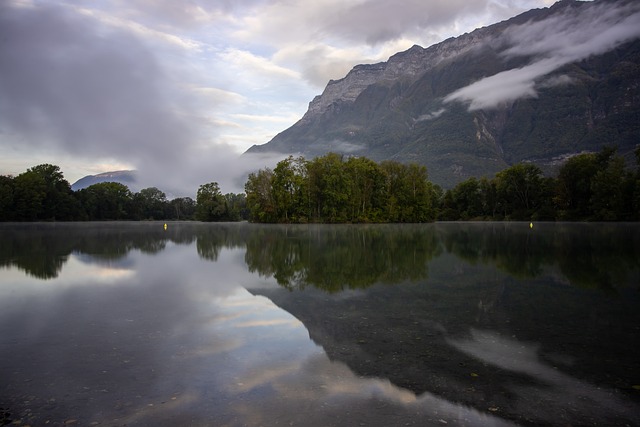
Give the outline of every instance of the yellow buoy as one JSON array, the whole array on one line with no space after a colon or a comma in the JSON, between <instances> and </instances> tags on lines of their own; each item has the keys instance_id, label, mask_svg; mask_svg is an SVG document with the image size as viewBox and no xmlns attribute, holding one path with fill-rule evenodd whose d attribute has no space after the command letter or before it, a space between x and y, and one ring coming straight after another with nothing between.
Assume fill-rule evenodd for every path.
<instances>
[{"instance_id":1,"label":"yellow buoy","mask_svg":"<svg viewBox=\"0 0 640 427\"><path fill-rule=\"evenodd\" d=\"M168 229L167 228L167 224L165 222L164 226L164 230Z\"/></svg>"},{"instance_id":2,"label":"yellow buoy","mask_svg":"<svg viewBox=\"0 0 640 427\"><path fill-rule=\"evenodd\" d=\"M533 225L532 221L529 225L529 226L532 230L533 227ZM165 227L166 229L166 224Z\"/></svg>"}]
</instances>

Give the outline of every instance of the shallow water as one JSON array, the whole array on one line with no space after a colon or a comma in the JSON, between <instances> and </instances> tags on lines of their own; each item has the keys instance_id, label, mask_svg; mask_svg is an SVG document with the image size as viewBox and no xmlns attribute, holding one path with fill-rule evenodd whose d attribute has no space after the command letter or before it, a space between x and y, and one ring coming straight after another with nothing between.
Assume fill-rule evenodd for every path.
<instances>
[{"instance_id":1,"label":"shallow water","mask_svg":"<svg viewBox=\"0 0 640 427\"><path fill-rule=\"evenodd\" d=\"M244 224L169 223L166 232L162 223L0 224L0 424L45 425L192 425L196 426L355 425L640 425L640 269L640 229L637 225L562 224L486 223L409 225L279 226Z\"/></svg>"}]
</instances>

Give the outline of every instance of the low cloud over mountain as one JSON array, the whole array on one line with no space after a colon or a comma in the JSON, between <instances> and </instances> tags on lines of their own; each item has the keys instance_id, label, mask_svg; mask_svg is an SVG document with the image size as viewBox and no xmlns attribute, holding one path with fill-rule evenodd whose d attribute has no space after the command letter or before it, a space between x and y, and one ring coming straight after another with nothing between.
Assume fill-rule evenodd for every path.
<instances>
[{"instance_id":1,"label":"low cloud over mountain","mask_svg":"<svg viewBox=\"0 0 640 427\"><path fill-rule=\"evenodd\" d=\"M640 9L637 4L626 2L599 2L590 7L584 7L564 9L546 19L509 27L496 42L502 45L500 55L506 59L514 57L524 57L531 58L530 63L524 66L503 71L484 78L457 90L444 98L445 102L458 101L467 102L471 110L490 108L524 97L537 97L536 86L544 83L543 77L567 64L584 60L596 55L601 55L625 43L640 37Z\"/></svg>"},{"instance_id":2,"label":"low cloud over mountain","mask_svg":"<svg viewBox=\"0 0 640 427\"><path fill-rule=\"evenodd\" d=\"M335 151L382 160L388 159L425 164L435 182L447 187L472 176L489 176L517 162L534 162L550 173L566 158L579 152L599 150L604 145L617 145L620 154L631 159L640 135L640 3L627 0L596 0L592 2L564 0L548 8L530 10L513 18L425 48L417 46L391 56L387 62L356 66L342 79L330 81L321 95L312 100L305 117L264 145L252 147L247 153L278 152L313 156ZM332 141L346 141L359 150L338 150Z\"/></svg>"}]
</instances>

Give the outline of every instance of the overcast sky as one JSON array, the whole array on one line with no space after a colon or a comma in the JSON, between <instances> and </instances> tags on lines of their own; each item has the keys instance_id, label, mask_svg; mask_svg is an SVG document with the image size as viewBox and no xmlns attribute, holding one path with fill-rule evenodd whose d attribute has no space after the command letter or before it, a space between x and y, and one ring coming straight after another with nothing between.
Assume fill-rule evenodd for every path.
<instances>
[{"instance_id":1,"label":"overcast sky","mask_svg":"<svg viewBox=\"0 0 640 427\"><path fill-rule=\"evenodd\" d=\"M40 163L57 164L71 183L83 176L113 170L137 168L154 181L147 183L177 196L195 196L198 185L217 180L225 192L243 190L239 178L244 171L264 166L260 159L238 161L239 155L254 144L263 144L301 118L314 96L321 93L328 80L342 78L355 64L385 61L391 55L417 44L426 47L443 40L509 18L529 9L549 6L553 0L181 0L80 0L72 1L0 0L0 174L16 175ZM450 100L474 102L473 95L458 92Z\"/></svg>"}]
</instances>

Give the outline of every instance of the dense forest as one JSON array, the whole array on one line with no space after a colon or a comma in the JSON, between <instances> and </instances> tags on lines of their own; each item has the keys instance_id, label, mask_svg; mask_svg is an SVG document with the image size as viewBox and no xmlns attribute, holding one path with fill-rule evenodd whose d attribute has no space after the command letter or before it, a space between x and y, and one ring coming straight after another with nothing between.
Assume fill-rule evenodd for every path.
<instances>
[{"instance_id":1,"label":"dense forest","mask_svg":"<svg viewBox=\"0 0 640 427\"><path fill-rule=\"evenodd\" d=\"M245 188L247 204L252 220L258 222L324 222L328 223L361 222L427 222L436 220L440 189L428 181L426 167L413 164L407 165L391 161L377 163L364 157L351 157L347 159L337 154L331 153L308 161L301 157L296 159L290 157L278 163L274 169L264 169L249 175Z\"/></svg>"},{"instance_id":2,"label":"dense forest","mask_svg":"<svg viewBox=\"0 0 640 427\"><path fill-rule=\"evenodd\" d=\"M31 168L16 177L0 176L0 221L67 221L106 220L190 220L213 221L238 221L246 218L244 194L222 194L216 182L200 185L195 202L191 197L176 198L168 200L165 193L155 187L145 188L134 194L125 184L113 182L98 183L77 191L72 191L69 182L65 180L59 167L51 164L43 164Z\"/></svg>"},{"instance_id":3,"label":"dense forest","mask_svg":"<svg viewBox=\"0 0 640 427\"><path fill-rule=\"evenodd\" d=\"M58 166L47 164L38 165L17 176L0 176L0 221L165 220L232 221L248 220L265 223L416 223L440 220L613 221L640 221L640 148L636 150L636 168L628 168L613 148L605 148L597 153L586 153L572 157L561 166L556 177L545 177L537 166L530 163L520 163L501 171L492 178L471 178L446 191L430 182L424 166L388 161L378 163L363 157L347 157L332 153L309 160L291 157L280 161L274 169L266 168L250 174L245 185L245 194L222 193L216 181L201 185L197 191L196 200L186 197L168 200L165 193L155 187L146 188L134 193L125 185L113 182L95 184L74 192Z\"/></svg>"},{"instance_id":4,"label":"dense forest","mask_svg":"<svg viewBox=\"0 0 640 427\"><path fill-rule=\"evenodd\" d=\"M463 220L610 221L640 221L640 169L629 170L614 148L607 147L596 153L586 153L572 157L561 166L557 177L544 177L540 167L530 163L518 163L496 174L494 178L471 178L446 191L430 182L424 166L387 161L379 163L360 157L345 157L332 153L310 160L290 157L282 161L273 169L264 169L249 175L245 190L250 217L253 221L282 223L303 222L425 222L437 220ZM636 163L640 166L640 148L636 150Z\"/></svg>"},{"instance_id":5,"label":"dense forest","mask_svg":"<svg viewBox=\"0 0 640 427\"><path fill-rule=\"evenodd\" d=\"M472 219L491 220L592 221L640 221L640 148L635 150L636 164L635 170L626 169L624 158L617 156L614 148L607 147L596 153L585 153L572 157L561 166L556 177L544 177L538 166L528 163L517 164L500 172L491 180L470 178L445 193L441 201L439 220L468 220Z\"/></svg>"}]
</instances>

